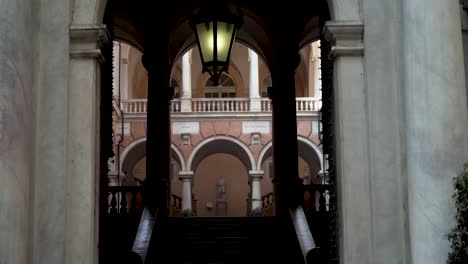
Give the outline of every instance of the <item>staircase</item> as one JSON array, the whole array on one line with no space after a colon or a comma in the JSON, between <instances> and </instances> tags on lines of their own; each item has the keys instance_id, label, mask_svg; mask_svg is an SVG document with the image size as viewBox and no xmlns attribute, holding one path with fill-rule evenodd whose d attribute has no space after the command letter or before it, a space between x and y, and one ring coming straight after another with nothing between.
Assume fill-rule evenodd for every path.
<instances>
[{"instance_id":1,"label":"staircase","mask_svg":"<svg viewBox=\"0 0 468 264\"><path fill-rule=\"evenodd\" d=\"M179 218L171 217L159 226L152 237L146 263L177 264L210 264L233 263L283 263L287 264L304 263L300 249L292 224L283 221L276 217L193 217Z\"/></svg>"}]
</instances>

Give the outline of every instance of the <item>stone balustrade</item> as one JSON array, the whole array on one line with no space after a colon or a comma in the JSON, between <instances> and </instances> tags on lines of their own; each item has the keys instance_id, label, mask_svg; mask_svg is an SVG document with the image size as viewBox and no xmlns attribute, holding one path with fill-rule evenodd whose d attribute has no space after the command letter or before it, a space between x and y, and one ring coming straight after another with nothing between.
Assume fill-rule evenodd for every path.
<instances>
[{"instance_id":1,"label":"stone balustrade","mask_svg":"<svg viewBox=\"0 0 468 264\"><path fill-rule=\"evenodd\" d=\"M197 113L210 112L250 112L250 98L191 98L191 112ZM147 99L126 99L121 101L119 109L117 104L114 104L115 111L119 112L134 114L146 114L147 110ZM319 111L322 104L321 100L313 97L296 97L296 110L299 112L310 112ZM181 112L181 99L173 99L170 103L170 109L171 113L176 113ZM272 112L271 100L267 98L261 98L261 112Z\"/></svg>"}]
</instances>

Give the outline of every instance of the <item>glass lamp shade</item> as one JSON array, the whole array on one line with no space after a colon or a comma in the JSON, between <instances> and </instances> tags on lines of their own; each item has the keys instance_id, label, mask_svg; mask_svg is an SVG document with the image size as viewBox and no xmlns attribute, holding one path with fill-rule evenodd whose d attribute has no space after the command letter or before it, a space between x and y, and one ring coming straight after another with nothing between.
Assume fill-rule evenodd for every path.
<instances>
[{"instance_id":1,"label":"glass lamp shade","mask_svg":"<svg viewBox=\"0 0 468 264\"><path fill-rule=\"evenodd\" d=\"M222 19L210 18L212 19L199 19L192 24L196 37L197 42L199 49L202 62L203 72L208 72L214 81L218 80L221 72L227 72L229 64L230 55L237 31L237 26L236 22L223 21Z\"/></svg>"}]
</instances>

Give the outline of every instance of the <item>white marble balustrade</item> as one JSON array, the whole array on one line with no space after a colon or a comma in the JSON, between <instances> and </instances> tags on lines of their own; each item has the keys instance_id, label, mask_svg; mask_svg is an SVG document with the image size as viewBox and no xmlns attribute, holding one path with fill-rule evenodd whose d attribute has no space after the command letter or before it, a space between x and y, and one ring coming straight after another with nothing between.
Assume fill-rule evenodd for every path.
<instances>
[{"instance_id":1,"label":"white marble balustrade","mask_svg":"<svg viewBox=\"0 0 468 264\"><path fill-rule=\"evenodd\" d=\"M251 112L250 98L191 98L191 112L201 113L202 112ZM128 99L126 100L121 100L120 109L116 109L116 111L121 111L124 113L129 113L133 114L138 113L147 113L147 99ZM304 112L319 111L322 104L321 100L314 97L296 97L296 110L299 112ZM271 100L267 98L261 98L261 112L272 112ZM173 113L181 112L181 99L173 99L170 103L170 111ZM114 107L118 108L115 103Z\"/></svg>"}]
</instances>

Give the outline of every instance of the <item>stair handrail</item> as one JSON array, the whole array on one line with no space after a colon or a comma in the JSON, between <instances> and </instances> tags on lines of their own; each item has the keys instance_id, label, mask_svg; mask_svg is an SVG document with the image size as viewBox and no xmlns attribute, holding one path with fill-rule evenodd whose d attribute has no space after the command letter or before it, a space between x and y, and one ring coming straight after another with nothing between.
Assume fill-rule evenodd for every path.
<instances>
[{"instance_id":1,"label":"stair handrail","mask_svg":"<svg viewBox=\"0 0 468 264\"><path fill-rule=\"evenodd\" d=\"M143 211L138 229L134 242L132 249L132 252L138 254L141 259L141 263L145 263L146 257L148 250L154 226L156 221L157 209L152 211L146 206Z\"/></svg>"},{"instance_id":2,"label":"stair handrail","mask_svg":"<svg viewBox=\"0 0 468 264\"><path fill-rule=\"evenodd\" d=\"M295 230L296 236L300 245L302 253L305 263L310 263L310 256L312 251L315 254L319 248L316 245L309 227L304 211L301 205L300 205L295 208L290 208L289 211L292 222ZM320 261L316 263L321 263Z\"/></svg>"}]
</instances>

